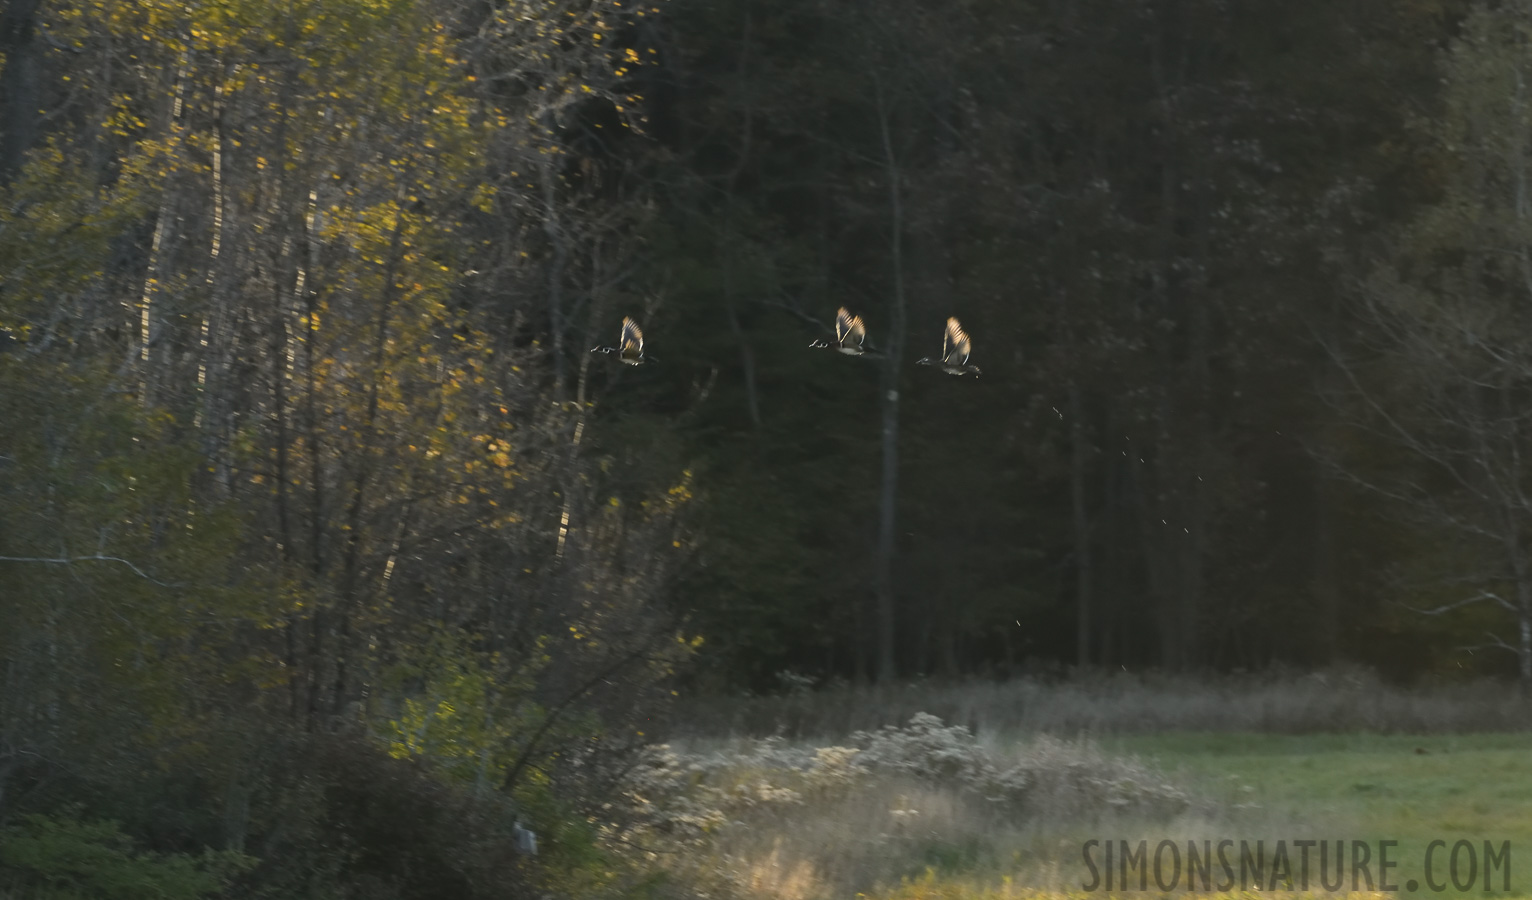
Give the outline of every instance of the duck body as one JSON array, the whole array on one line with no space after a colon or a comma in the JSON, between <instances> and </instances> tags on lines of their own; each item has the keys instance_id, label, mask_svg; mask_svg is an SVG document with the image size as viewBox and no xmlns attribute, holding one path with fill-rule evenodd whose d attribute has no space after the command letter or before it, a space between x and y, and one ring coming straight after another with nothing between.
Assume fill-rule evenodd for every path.
<instances>
[{"instance_id":1,"label":"duck body","mask_svg":"<svg viewBox=\"0 0 1532 900\"><path fill-rule=\"evenodd\" d=\"M591 353L600 353L606 355L616 353L623 364L636 366L645 363L643 334L636 322L630 316L623 319L620 342L618 347L600 347L592 348Z\"/></svg>"},{"instance_id":2,"label":"duck body","mask_svg":"<svg viewBox=\"0 0 1532 900\"><path fill-rule=\"evenodd\" d=\"M835 341L813 340L809 346L813 348L832 348L842 354L850 356L865 356L869 351L865 344L866 336L865 326L860 317L852 315L844 306L837 310Z\"/></svg>"},{"instance_id":3,"label":"duck body","mask_svg":"<svg viewBox=\"0 0 1532 900\"><path fill-rule=\"evenodd\" d=\"M866 354L866 351L859 346L850 346L828 341L820 340L815 340L809 346L812 348L832 348L842 354L850 356L861 356Z\"/></svg>"},{"instance_id":4,"label":"duck body","mask_svg":"<svg viewBox=\"0 0 1532 900\"><path fill-rule=\"evenodd\" d=\"M947 374L956 376L973 375L977 377L982 373L979 367L970 365L953 365L947 364L939 359L923 358L917 361L917 364L935 366Z\"/></svg>"},{"instance_id":5,"label":"duck body","mask_svg":"<svg viewBox=\"0 0 1532 900\"><path fill-rule=\"evenodd\" d=\"M956 376L972 375L976 377L981 374L979 367L968 364L971 348L971 340L963 330L957 318L949 316L943 336L943 352L940 358L923 358L917 361L918 365L935 366L945 373Z\"/></svg>"}]
</instances>

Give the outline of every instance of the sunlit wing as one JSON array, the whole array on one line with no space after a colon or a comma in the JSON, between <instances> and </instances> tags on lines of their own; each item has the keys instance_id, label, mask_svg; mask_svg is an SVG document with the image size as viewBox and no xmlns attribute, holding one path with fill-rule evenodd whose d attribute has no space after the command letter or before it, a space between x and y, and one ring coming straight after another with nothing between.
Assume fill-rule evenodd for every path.
<instances>
[{"instance_id":1,"label":"sunlit wing","mask_svg":"<svg viewBox=\"0 0 1532 900\"><path fill-rule=\"evenodd\" d=\"M860 348L864 342L866 332L864 324L859 316L855 316L850 319L846 341Z\"/></svg>"},{"instance_id":2,"label":"sunlit wing","mask_svg":"<svg viewBox=\"0 0 1532 900\"><path fill-rule=\"evenodd\" d=\"M836 337L837 342L841 343L845 343L849 334L852 330L857 320L853 317L845 307L840 307L837 312L835 325Z\"/></svg>"},{"instance_id":3,"label":"sunlit wing","mask_svg":"<svg viewBox=\"0 0 1532 900\"><path fill-rule=\"evenodd\" d=\"M643 334L637 323L629 317L624 317L621 336L621 348L624 354L641 354L643 347Z\"/></svg>"},{"instance_id":4,"label":"sunlit wing","mask_svg":"<svg viewBox=\"0 0 1532 900\"><path fill-rule=\"evenodd\" d=\"M947 320L943 343L943 362L954 365L966 365L971 351L971 343L969 337L962 329L958 319L952 317Z\"/></svg>"}]
</instances>

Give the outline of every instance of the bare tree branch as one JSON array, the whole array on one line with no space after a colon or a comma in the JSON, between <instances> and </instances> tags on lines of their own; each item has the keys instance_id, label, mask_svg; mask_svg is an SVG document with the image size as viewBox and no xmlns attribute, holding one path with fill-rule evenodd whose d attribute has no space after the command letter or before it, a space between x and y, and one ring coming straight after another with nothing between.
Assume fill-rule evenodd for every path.
<instances>
[{"instance_id":1,"label":"bare tree branch","mask_svg":"<svg viewBox=\"0 0 1532 900\"><path fill-rule=\"evenodd\" d=\"M1396 605L1422 615L1433 616L1441 615L1449 611L1488 600L1493 602L1505 609L1514 612L1515 608L1511 603L1494 592L1484 591L1477 595L1469 598L1429 609L1417 608L1396 600Z\"/></svg>"},{"instance_id":2,"label":"bare tree branch","mask_svg":"<svg viewBox=\"0 0 1532 900\"><path fill-rule=\"evenodd\" d=\"M1484 643L1471 645L1463 645L1454 649L1472 652L1483 649L1498 649L1505 650L1518 655L1520 651L1515 647L1507 643L1492 633L1487 632L1486 636L1490 639Z\"/></svg>"},{"instance_id":3,"label":"bare tree branch","mask_svg":"<svg viewBox=\"0 0 1532 900\"><path fill-rule=\"evenodd\" d=\"M0 562L21 562L64 565L87 561L115 562L128 567L138 576L155 584L166 587L172 587L173 585L160 581L150 576L137 566L127 560L117 557L95 554L93 555L51 558L35 557L22 557L0 556Z\"/></svg>"}]
</instances>

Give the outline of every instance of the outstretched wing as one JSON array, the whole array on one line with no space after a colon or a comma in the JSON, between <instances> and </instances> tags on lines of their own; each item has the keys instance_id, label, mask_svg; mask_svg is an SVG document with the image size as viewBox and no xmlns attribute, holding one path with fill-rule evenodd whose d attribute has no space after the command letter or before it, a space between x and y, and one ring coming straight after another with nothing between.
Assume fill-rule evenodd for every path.
<instances>
[{"instance_id":1,"label":"outstretched wing","mask_svg":"<svg viewBox=\"0 0 1532 900\"><path fill-rule=\"evenodd\" d=\"M865 342L866 331L864 323L859 316L852 318L850 330L850 340L854 341L859 348L863 346Z\"/></svg>"},{"instance_id":2,"label":"outstretched wing","mask_svg":"<svg viewBox=\"0 0 1532 900\"><path fill-rule=\"evenodd\" d=\"M641 354L643 349L643 334L636 322L630 316L623 319L620 347L623 354L636 356Z\"/></svg>"},{"instance_id":3,"label":"outstretched wing","mask_svg":"<svg viewBox=\"0 0 1532 900\"><path fill-rule=\"evenodd\" d=\"M845 307L840 307L837 312L835 323L836 340L840 343L844 343L852 327L853 318L849 312Z\"/></svg>"},{"instance_id":4,"label":"outstretched wing","mask_svg":"<svg viewBox=\"0 0 1532 900\"><path fill-rule=\"evenodd\" d=\"M953 316L947 320L943 343L943 361L951 365L966 365L971 349L971 343L969 337L962 329L958 319Z\"/></svg>"},{"instance_id":5,"label":"outstretched wing","mask_svg":"<svg viewBox=\"0 0 1532 900\"><path fill-rule=\"evenodd\" d=\"M865 340L865 327L859 316L852 316L844 306L837 311L836 326L837 341L844 345L848 344L860 347Z\"/></svg>"}]
</instances>

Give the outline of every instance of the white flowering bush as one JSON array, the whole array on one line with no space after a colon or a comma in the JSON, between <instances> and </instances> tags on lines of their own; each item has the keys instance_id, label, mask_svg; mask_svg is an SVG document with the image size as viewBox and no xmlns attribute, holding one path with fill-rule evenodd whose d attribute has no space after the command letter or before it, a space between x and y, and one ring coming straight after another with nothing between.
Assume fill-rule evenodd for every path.
<instances>
[{"instance_id":1,"label":"white flowering bush","mask_svg":"<svg viewBox=\"0 0 1532 900\"><path fill-rule=\"evenodd\" d=\"M651 858L703 893L716 898L809 898L853 896L880 878L917 874L933 860L976 854L1008 860L1030 836L1068 822L1092 822L1105 815L1166 817L1196 805L1184 792L1137 759L1108 756L1087 743L1041 738L999 752L980 743L966 727L948 726L935 716L921 713L902 725L855 733L841 746L794 745L779 737L733 741L693 750L669 745L652 746L621 776L604 833L628 847L651 851Z\"/></svg>"},{"instance_id":2,"label":"white flowering bush","mask_svg":"<svg viewBox=\"0 0 1532 900\"><path fill-rule=\"evenodd\" d=\"M1019 748L1009 758L997 759L963 726L948 726L931 714L919 713L905 725L852 734L849 746L804 747L791 745L779 737L745 741L711 752L683 753L668 745L651 746L621 783L630 827L694 843L728 826L767 815L780 817L809 801L835 800L875 779L907 779L986 800L996 814L1016 821L1036 817L1089 819L1109 811L1164 816L1187 810L1194 801L1183 791L1137 759L1109 756L1087 744L1041 737Z\"/></svg>"},{"instance_id":3,"label":"white flowering bush","mask_svg":"<svg viewBox=\"0 0 1532 900\"><path fill-rule=\"evenodd\" d=\"M875 732L855 732L850 739L851 743L862 750L860 761L864 766L909 774L933 781L951 781L970 787L982 789L995 782L999 775L996 765L967 728L960 726L945 727L940 718L926 713L916 713L905 727L887 726Z\"/></svg>"},{"instance_id":4,"label":"white flowering bush","mask_svg":"<svg viewBox=\"0 0 1532 900\"><path fill-rule=\"evenodd\" d=\"M1007 798L1022 805L1088 818L1105 811L1128 812L1155 818L1163 818L1190 810L1196 803L1193 797L1142 761L1132 757L1108 756L1089 744L1061 741L1044 735L1023 748L1014 764L1000 775L995 787Z\"/></svg>"},{"instance_id":5,"label":"white flowering bush","mask_svg":"<svg viewBox=\"0 0 1532 900\"><path fill-rule=\"evenodd\" d=\"M1185 811L1193 802L1185 792L1136 759L1108 756L1086 743L1061 741L1045 735L1022 747L1008 766L992 757L965 726L945 726L937 716L919 712L903 727L887 726L874 732L856 732L850 742L862 751L856 758L865 769L896 772L982 794L991 801L1007 804L1023 815L1030 811L1089 817L1108 811L1130 811L1158 817Z\"/></svg>"},{"instance_id":6,"label":"white flowering bush","mask_svg":"<svg viewBox=\"0 0 1532 900\"><path fill-rule=\"evenodd\" d=\"M807 797L824 798L849 789L868 773L856 760L859 750L845 747L794 748L778 737L752 741L734 750L682 755L669 745L647 747L639 764L623 779L622 796L626 799L634 828L694 841L751 815L801 805Z\"/></svg>"}]
</instances>

